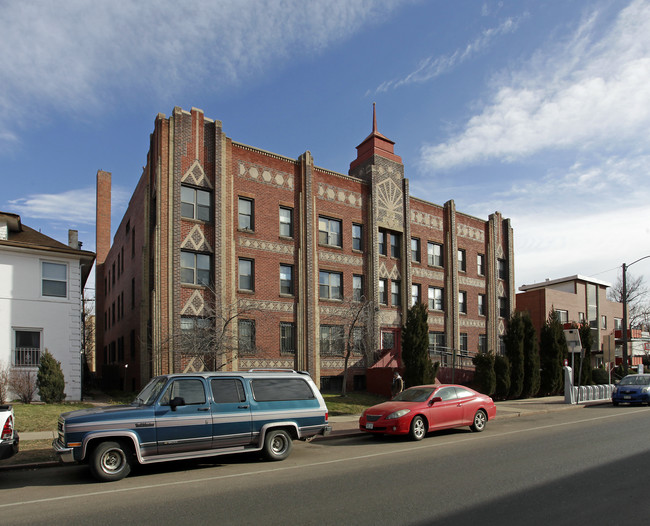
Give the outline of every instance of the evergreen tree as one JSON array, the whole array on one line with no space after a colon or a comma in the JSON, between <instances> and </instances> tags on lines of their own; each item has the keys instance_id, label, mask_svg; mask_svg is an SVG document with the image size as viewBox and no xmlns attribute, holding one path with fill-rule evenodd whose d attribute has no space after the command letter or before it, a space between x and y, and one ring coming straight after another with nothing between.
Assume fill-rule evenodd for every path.
<instances>
[{"instance_id":1,"label":"evergreen tree","mask_svg":"<svg viewBox=\"0 0 650 526\"><path fill-rule=\"evenodd\" d=\"M594 339L592 331L588 323L584 322L579 325L579 332L582 349L581 358L581 362L576 363L575 366L577 370L573 371L574 379L579 377L580 379L579 385L593 385L592 375L591 352L594 343Z\"/></svg>"},{"instance_id":2,"label":"evergreen tree","mask_svg":"<svg viewBox=\"0 0 650 526\"><path fill-rule=\"evenodd\" d=\"M510 366L507 356L497 355L494 361L495 381L496 379L495 396L499 399L506 399L510 391Z\"/></svg>"},{"instance_id":3,"label":"evergreen tree","mask_svg":"<svg viewBox=\"0 0 650 526\"><path fill-rule=\"evenodd\" d=\"M495 357L493 352L480 352L473 357L472 361L475 366L474 382L476 383L477 387L480 392L489 396L494 395L496 388L495 363Z\"/></svg>"},{"instance_id":4,"label":"evergreen tree","mask_svg":"<svg viewBox=\"0 0 650 526\"><path fill-rule=\"evenodd\" d=\"M524 377L524 359L523 342L524 338L523 325L521 314L517 312L511 315L508 324L508 328L504 338L506 357L507 355L510 365L510 386L509 397L515 399L520 397L523 389Z\"/></svg>"},{"instance_id":5,"label":"evergreen tree","mask_svg":"<svg viewBox=\"0 0 650 526\"><path fill-rule=\"evenodd\" d=\"M567 355L567 345L565 336L563 330L563 326L560 322L559 317L556 311L552 309L547 320L541 330L540 339L540 363L541 367L540 384L540 390L543 395L554 395L562 392L563 388L563 381L562 368L563 362Z\"/></svg>"},{"instance_id":6,"label":"evergreen tree","mask_svg":"<svg viewBox=\"0 0 650 526\"><path fill-rule=\"evenodd\" d=\"M522 313L523 333L524 371L524 382L522 392L522 397L527 398L535 396L539 392L540 386L540 358L538 348L537 334L528 312Z\"/></svg>"},{"instance_id":7,"label":"evergreen tree","mask_svg":"<svg viewBox=\"0 0 650 526\"><path fill-rule=\"evenodd\" d=\"M65 385L64 376L62 371L60 362L55 359L46 349L41 358L37 376L37 385L39 396L42 402L49 403L60 403L66 398L64 393Z\"/></svg>"},{"instance_id":8,"label":"evergreen tree","mask_svg":"<svg viewBox=\"0 0 650 526\"><path fill-rule=\"evenodd\" d=\"M402 332L402 361L405 367L404 379L406 387L434 383L437 369L431 361L428 351L428 317L426 305L417 303L408 310L406 322Z\"/></svg>"}]
</instances>

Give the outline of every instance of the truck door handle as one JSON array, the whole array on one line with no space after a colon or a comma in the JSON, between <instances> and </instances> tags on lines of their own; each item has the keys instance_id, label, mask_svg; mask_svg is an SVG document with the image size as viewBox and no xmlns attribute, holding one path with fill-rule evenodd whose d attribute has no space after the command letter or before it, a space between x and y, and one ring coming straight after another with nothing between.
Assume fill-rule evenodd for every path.
<instances>
[{"instance_id":1,"label":"truck door handle","mask_svg":"<svg viewBox=\"0 0 650 526\"><path fill-rule=\"evenodd\" d=\"M209 408L207 407L202 407L198 408L198 411L205 411L205 412L209 411Z\"/></svg>"},{"instance_id":2,"label":"truck door handle","mask_svg":"<svg viewBox=\"0 0 650 526\"><path fill-rule=\"evenodd\" d=\"M238 407L238 408L243 409L247 409L250 407L247 405L241 405L239 406Z\"/></svg>"}]
</instances>

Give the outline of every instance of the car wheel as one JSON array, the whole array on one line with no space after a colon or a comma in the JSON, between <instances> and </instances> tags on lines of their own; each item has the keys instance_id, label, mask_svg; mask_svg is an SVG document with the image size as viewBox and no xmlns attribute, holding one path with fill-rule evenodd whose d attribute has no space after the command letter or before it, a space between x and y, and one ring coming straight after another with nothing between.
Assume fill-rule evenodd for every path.
<instances>
[{"instance_id":1,"label":"car wheel","mask_svg":"<svg viewBox=\"0 0 650 526\"><path fill-rule=\"evenodd\" d=\"M91 454L89 464L91 472L95 478L103 482L107 482L121 480L129 474L131 469L128 449L118 442L107 441L101 443L95 448Z\"/></svg>"},{"instance_id":2,"label":"car wheel","mask_svg":"<svg viewBox=\"0 0 650 526\"><path fill-rule=\"evenodd\" d=\"M292 448L292 440L287 431L279 429L281 430L273 430L267 433L265 438L263 451L265 456L268 460L277 461L285 459L289 454Z\"/></svg>"},{"instance_id":3,"label":"car wheel","mask_svg":"<svg viewBox=\"0 0 650 526\"><path fill-rule=\"evenodd\" d=\"M484 430L486 426L487 422L487 417L486 413L482 410L478 410L474 416L473 423L470 427L471 430L475 432L480 432Z\"/></svg>"},{"instance_id":4,"label":"car wheel","mask_svg":"<svg viewBox=\"0 0 650 526\"><path fill-rule=\"evenodd\" d=\"M409 434L412 440L418 441L423 439L426 434L426 427L424 419L420 416L416 416L412 420L410 428L410 432Z\"/></svg>"}]
</instances>

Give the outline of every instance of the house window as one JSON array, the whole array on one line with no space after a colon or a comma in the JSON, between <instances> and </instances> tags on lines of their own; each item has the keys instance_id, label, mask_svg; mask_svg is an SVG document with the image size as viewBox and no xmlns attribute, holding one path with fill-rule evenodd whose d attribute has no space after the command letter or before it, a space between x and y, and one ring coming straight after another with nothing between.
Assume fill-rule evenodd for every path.
<instances>
[{"instance_id":1,"label":"house window","mask_svg":"<svg viewBox=\"0 0 650 526\"><path fill-rule=\"evenodd\" d=\"M14 330L15 344L13 358L13 366L36 367L40 364L41 348L41 330L30 330Z\"/></svg>"},{"instance_id":2,"label":"house window","mask_svg":"<svg viewBox=\"0 0 650 526\"><path fill-rule=\"evenodd\" d=\"M293 295L294 292L293 287L293 276L292 278L293 270L293 265L280 265L280 294Z\"/></svg>"},{"instance_id":3,"label":"house window","mask_svg":"<svg viewBox=\"0 0 650 526\"><path fill-rule=\"evenodd\" d=\"M254 231L254 200L246 198L239 197L238 202L238 228L241 230L245 230Z\"/></svg>"},{"instance_id":4,"label":"house window","mask_svg":"<svg viewBox=\"0 0 650 526\"><path fill-rule=\"evenodd\" d=\"M498 304L499 302L499 316L503 318L508 318L509 314L508 309L508 303L507 298L503 297L499 297Z\"/></svg>"},{"instance_id":5,"label":"house window","mask_svg":"<svg viewBox=\"0 0 650 526\"><path fill-rule=\"evenodd\" d=\"M433 331L428 333L429 345L429 352L440 353L444 351L445 343L445 336L444 332L435 332Z\"/></svg>"},{"instance_id":6,"label":"house window","mask_svg":"<svg viewBox=\"0 0 650 526\"><path fill-rule=\"evenodd\" d=\"M356 224L352 224L352 249L361 251L363 249L362 240L362 225Z\"/></svg>"},{"instance_id":7,"label":"house window","mask_svg":"<svg viewBox=\"0 0 650 526\"><path fill-rule=\"evenodd\" d=\"M411 258L412 262L420 262L420 239L416 238L411 238Z\"/></svg>"},{"instance_id":8,"label":"house window","mask_svg":"<svg viewBox=\"0 0 650 526\"><path fill-rule=\"evenodd\" d=\"M279 234L280 236L289 238L293 237L293 209L286 207L280 207L279 212Z\"/></svg>"},{"instance_id":9,"label":"house window","mask_svg":"<svg viewBox=\"0 0 650 526\"><path fill-rule=\"evenodd\" d=\"M378 234L378 253L385 256L387 255L386 238L386 233L383 231L379 231Z\"/></svg>"},{"instance_id":10,"label":"house window","mask_svg":"<svg viewBox=\"0 0 650 526\"><path fill-rule=\"evenodd\" d=\"M602 315L601 318L601 329L607 329L607 317L604 315Z\"/></svg>"},{"instance_id":11,"label":"house window","mask_svg":"<svg viewBox=\"0 0 650 526\"><path fill-rule=\"evenodd\" d=\"M249 259L240 258L238 262L238 286L239 290L248 291L254 291L254 261Z\"/></svg>"},{"instance_id":12,"label":"house window","mask_svg":"<svg viewBox=\"0 0 650 526\"><path fill-rule=\"evenodd\" d=\"M390 243L391 257L398 259L400 258L400 238L399 234L390 233L389 235Z\"/></svg>"},{"instance_id":13,"label":"house window","mask_svg":"<svg viewBox=\"0 0 650 526\"><path fill-rule=\"evenodd\" d=\"M428 265L432 266L436 266L443 267L443 249L442 245L436 243L428 242L427 247Z\"/></svg>"},{"instance_id":14,"label":"house window","mask_svg":"<svg viewBox=\"0 0 650 526\"><path fill-rule=\"evenodd\" d=\"M321 299L334 299L338 300L342 299L342 274L337 272L321 271L319 273L319 294Z\"/></svg>"},{"instance_id":15,"label":"house window","mask_svg":"<svg viewBox=\"0 0 650 526\"><path fill-rule=\"evenodd\" d=\"M395 345L395 333L392 331L381 331L381 349L394 349Z\"/></svg>"},{"instance_id":16,"label":"house window","mask_svg":"<svg viewBox=\"0 0 650 526\"><path fill-rule=\"evenodd\" d=\"M487 348L487 335L485 334L479 334L478 347L478 351L482 353L486 353L488 349Z\"/></svg>"},{"instance_id":17,"label":"house window","mask_svg":"<svg viewBox=\"0 0 650 526\"><path fill-rule=\"evenodd\" d=\"M507 278L507 267L506 260L498 258L497 260L498 278L501 279L506 280Z\"/></svg>"},{"instance_id":18,"label":"house window","mask_svg":"<svg viewBox=\"0 0 650 526\"><path fill-rule=\"evenodd\" d=\"M460 291L458 295L459 308L459 312L465 314L467 313L467 292L463 291Z\"/></svg>"},{"instance_id":19,"label":"house window","mask_svg":"<svg viewBox=\"0 0 650 526\"><path fill-rule=\"evenodd\" d=\"M342 247L341 230L341 221L339 220L322 217L319 217L319 244L338 247Z\"/></svg>"},{"instance_id":20,"label":"house window","mask_svg":"<svg viewBox=\"0 0 650 526\"><path fill-rule=\"evenodd\" d=\"M464 272L466 271L466 251L463 249L459 249L457 253L458 261L458 270Z\"/></svg>"},{"instance_id":21,"label":"house window","mask_svg":"<svg viewBox=\"0 0 650 526\"><path fill-rule=\"evenodd\" d=\"M239 354L252 355L255 351L255 324L254 320L247 320L243 319L238 321L238 332L239 340L238 342Z\"/></svg>"},{"instance_id":22,"label":"house window","mask_svg":"<svg viewBox=\"0 0 650 526\"><path fill-rule=\"evenodd\" d=\"M481 276L485 276L485 256L482 254L478 254L477 257L477 274Z\"/></svg>"},{"instance_id":23,"label":"house window","mask_svg":"<svg viewBox=\"0 0 650 526\"><path fill-rule=\"evenodd\" d=\"M196 219L204 221L210 221L211 215L211 196L210 192L181 185L181 216L185 218Z\"/></svg>"},{"instance_id":24,"label":"house window","mask_svg":"<svg viewBox=\"0 0 650 526\"><path fill-rule=\"evenodd\" d=\"M295 343L295 324L288 322L280 322L280 348L281 354L288 354L295 355L296 350Z\"/></svg>"},{"instance_id":25,"label":"house window","mask_svg":"<svg viewBox=\"0 0 650 526\"><path fill-rule=\"evenodd\" d=\"M568 323L568 312L569 311L565 310L556 309L556 310L560 323L565 324L563 323Z\"/></svg>"},{"instance_id":26,"label":"house window","mask_svg":"<svg viewBox=\"0 0 650 526\"><path fill-rule=\"evenodd\" d=\"M361 301L363 297L363 275L353 275L353 301Z\"/></svg>"},{"instance_id":27,"label":"house window","mask_svg":"<svg viewBox=\"0 0 650 526\"><path fill-rule=\"evenodd\" d=\"M461 355L467 356L468 352L468 334L466 333L460 333L460 347Z\"/></svg>"},{"instance_id":28,"label":"house window","mask_svg":"<svg viewBox=\"0 0 650 526\"><path fill-rule=\"evenodd\" d=\"M58 263L46 262L42 262L42 296L60 297L67 298L67 265Z\"/></svg>"},{"instance_id":29,"label":"house window","mask_svg":"<svg viewBox=\"0 0 650 526\"><path fill-rule=\"evenodd\" d=\"M385 305L387 305L387 280L385 279L380 279L378 280L379 292L379 303Z\"/></svg>"},{"instance_id":30,"label":"house window","mask_svg":"<svg viewBox=\"0 0 650 526\"><path fill-rule=\"evenodd\" d=\"M614 329L617 330L622 330L623 325L622 320L621 318L614 318Z\"/></svg>"},{"instance_id":31,"label":"house window","mask_svg":"<svg viewBox=\"0 0 650 526\"><path fill-rule=\"evenodd\" d=\"M419 284L412 284L411 297L411 306L415 305L420 302L421 294L421 285Z\"/></svg>"},{"instance_id":32,"label":"house window","mask_svg":"<svg viewBox=\"0 0 650 526\"><path fill-rule=\"evenodd\" d=\"M335 325L320 325L320 354L326 356L341 356L344 352L344 330L343 326Z\"/></svg>"},{"instance_id":33,"label":"house window","mask_svg":"<svg viewBox=\"0 0 650 526\"><path fill-rule=\"evenodd\" d=\"M583 312L579 312L578 315L578 320L580 324L586 323L585 322L585 313Z\"/></svg>"},{"instance_id":34,"label":"house window","mask_svg":"<svg viewBox=\"0 0 650 526\"><path fill-rule=\"evenodd\" d=\"M478 297L478 314L484 316L486 315L486 295L484 294L479 294Z\"/></svg>"},{"instance_id":35,"label":"house window","mask_svg":"<svg viewBox=\"0 0 650 526\"><path fill-rule=\"evenodd\" d=\"M429 310L443 310L443 288L435 287L429 287L428 292L428 306Z\"/></svg>"},{"instance_id":36,"label":"house window","mask_svg":"<svg viewBox=\"0 0 650 526\"><path fill-rule=\"evenodd\" d=\"M391 305L396 307L401 305L401 282L393 280L391 283Z\"/></svg>"},{"instance_id":37,"label":"house window","mask_svg":"<svg viewBox=\"0 0 650 526\"><path fill-rule=\"evenodd\" d=\"M210 284L211 267L209 255L185 251L181 251L181 283L199 285L206 285Z\"/></svg>"},{"instance_id":38,"label":"house window","mask_svg":"<svg viewBox=\"0 0 650 526\"><path fill-rule=\"evenodd\" d=\"M354 327L352 331L352 351L354 354L361 355L364 353L365 347L365 331L363 327Z\"/></svg>"}]
</instances>

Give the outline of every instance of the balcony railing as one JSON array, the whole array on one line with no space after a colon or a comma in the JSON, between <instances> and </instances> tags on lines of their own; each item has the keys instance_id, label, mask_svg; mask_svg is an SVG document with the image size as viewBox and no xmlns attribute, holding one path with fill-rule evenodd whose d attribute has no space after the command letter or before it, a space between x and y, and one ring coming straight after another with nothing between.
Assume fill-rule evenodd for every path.
<instances>
[{"instance_id":1,"label":"balcony railing","mask_svg":"<svg viewBox=\"0 0 650 526\"><path fill-rule=\"evenodd\" d=\"M13 351L14 361L13 366L31 367L38 367L40 362L41 350L40 348L30 348L22 347L16 349Z\"/></svg>"}]
</instances>

